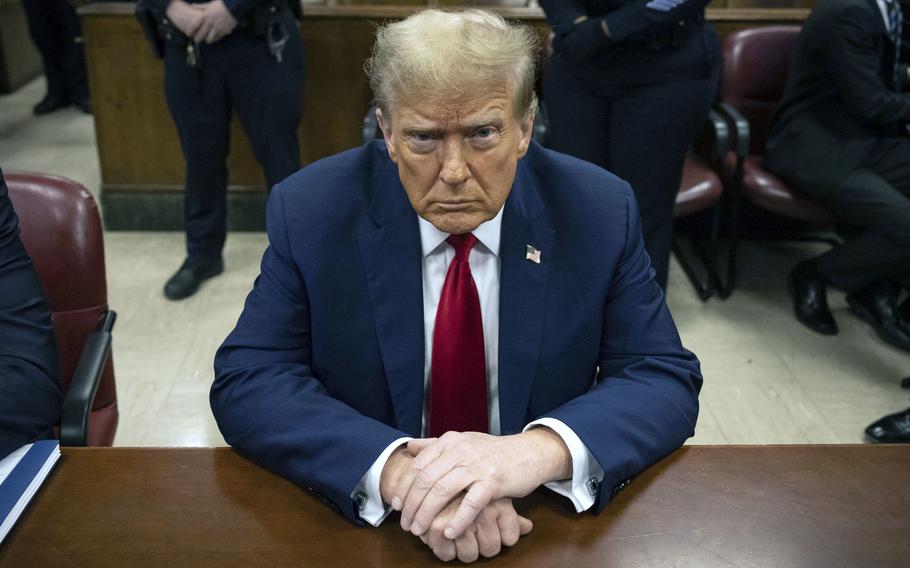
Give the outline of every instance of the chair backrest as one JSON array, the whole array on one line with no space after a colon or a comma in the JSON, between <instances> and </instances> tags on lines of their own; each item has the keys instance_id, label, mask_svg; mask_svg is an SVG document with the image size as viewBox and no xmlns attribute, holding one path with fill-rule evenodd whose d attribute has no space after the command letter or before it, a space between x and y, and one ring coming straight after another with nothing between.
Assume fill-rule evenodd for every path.
<instances>
[{"instance_id":1,"label":"chair backrest","mask_svg":"<svg viewBox=\"0 0 910 568\"><path fill-rule=\"evenodd\" d=\"M102 225L96 202L84 186L67 178L38 173L5 171L4 176L9 189L9 195L20 222L22 241L33 262L50 308L57 342L60 378L63 390L67 391L88 335L98 329L108 311ZM89 419L88 445L112 445L119 416L117 405L113 362L110 358L100 382Z\"/></svg>"},{"instance_id":2,"label":"chair backrest","mask_svg":"<svg viewBox=\"0 0 910 568\"><path fill-rule=\"evenodd\" d=\"M800 26L770 26L736 31L726 36L723 47L724 66L721 93L722 102L731 104L748 120L750 128L750 153L762 155L774 114L784 93L792 55L800 30Z\"/></svg>"}]
</instances>

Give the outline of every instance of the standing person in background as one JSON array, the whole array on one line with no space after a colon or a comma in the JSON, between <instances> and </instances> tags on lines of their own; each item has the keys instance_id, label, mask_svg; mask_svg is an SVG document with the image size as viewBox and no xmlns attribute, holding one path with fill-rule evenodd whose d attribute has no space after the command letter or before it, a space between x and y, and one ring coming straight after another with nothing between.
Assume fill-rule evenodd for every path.
<instances>
[{"instance_id":1,"label":"standing person in background","mask_svg":"<svg viewBox=\"0 0 910 568\"><path fill-rule=\"evenodd\" d=\"M19 224L0 170L0 460L24 444L52 437L52 428L59 420L62 398L58 377L57 349L49 310L36 272L19 236Z\"/></svg>"},{"instance_id":2,"label":"standing person in background","mask_svg":"<svg viewBox=\"0 0 910 568\"><path fill-rule=\"evenodd\" d=\"M92 112L86 76L85 60L79 20L74 8L65 0L22 0L28 23L30 35L40 53L47 82L47 94L33 109L35 115L44 115L72 104L82 111L88 114Z\"/></svg>"},{"instance_id":3,"label":"standing person in background","mask_svg":"<svg viewBox=\"0 0 910 568\"><path fill-rule=\"evenodd\" d=\"M554 33L554 51L543 73L543 97L550 124L550 147L604 167L632 184L641 210L643 236L661 288L666 289L672 234L672 212L681 181L684 159L693 135L704 121L716 94L720 60L718 40L703 16L707 0L539 0Z\"/></svg>"},{"instance_id":4,"label":"standing person in background","mask_svg":"<svg viewBox=\"0 0 910 568\"><path fill-rule=\"evenodd\" d=\"M232 111L236 113L250 140L256 159L263 168L268 186L274 185L300 168L298 130L303 64L301 44L294 15L299 8L295 0L217 0L189 3L182 0L147 0L164 39L165 86L167 102L177 128L186 162L185 215L187 258L166 284L163 292L168 299L179 300L193 295L203 281L223 272L222 251L226 237L229 134Z\"/></svg>"}]
</instances>

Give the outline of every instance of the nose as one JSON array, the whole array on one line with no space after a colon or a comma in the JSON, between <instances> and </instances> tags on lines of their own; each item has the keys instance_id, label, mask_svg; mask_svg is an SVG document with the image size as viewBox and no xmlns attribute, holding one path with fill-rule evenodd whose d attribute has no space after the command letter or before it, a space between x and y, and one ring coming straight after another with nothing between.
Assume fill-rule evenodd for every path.
<instances>
[{"instance_id":1,"label":"nose","mask_svg":"<svg viewBox=\"0 0 910 568\"><path fill-rule=\"evenodd\" d=\"M454 137L444 140L442 147L442 165L439 176L442 181L450 185L459 185L465 182L470 176L470 171L466 161L462 140L456 139L458 137Z\"/></svg>"}]
</instances>

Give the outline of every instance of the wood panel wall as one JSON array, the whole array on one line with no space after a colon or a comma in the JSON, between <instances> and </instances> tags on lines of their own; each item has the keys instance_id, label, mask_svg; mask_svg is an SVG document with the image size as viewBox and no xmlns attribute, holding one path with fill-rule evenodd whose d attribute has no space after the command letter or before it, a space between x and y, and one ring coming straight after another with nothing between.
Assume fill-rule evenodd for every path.
<instances>
[{"instance_id":1,"label":"wood panel wall","mask_svg":"<svg viewBox=\"0 0 910 568\"><path fill-rule=\"evenodd\" d=\"M94 4L80 8L82 20L101 167L102 191L106 203L120 196L150 196L171 194L171 210L175 205L173 197L182 190L185 167L176 132L164 99L162 61L154 58L134 17L132 4ZM362 66L370 51L377 23L390 18L403 18L418 6L466 4L452 0L403 0L385 1L330 0L318 2L304 1L304 17L301 28L306 70L302 101L303 117L300 127L301 157L304 164L360 144L361 121L372 99ZM778 23L798 23L806 17L806 8L762 9L731 7L713 8L718 2L735 3L754 0L716 0L707 15L722 35L737 28ZM229 161L231 193L263 193L264 180L243 131L234 120ZM544 35L549 31L541 10L523 0L496 0L477 3L496 6L497 11L508 17L524 20ZM110 225L123 228L132 222L106 218ZM766 2L805 2L810 0L761 0ZM154 223L143 222L142 228L155 228Z\"/></svg>"},{"instance_id":2,"label":"wood panel wall","mask_svg":"<svg viewBox=\"0 0 910 568\"><path fill-rule=\"evenodd\" d=\"M0 0L0 93L9 93L16 90L42 73L42 65L40 57L30 38L25 15L21 0Z\"/></svg>"}]
</instances>

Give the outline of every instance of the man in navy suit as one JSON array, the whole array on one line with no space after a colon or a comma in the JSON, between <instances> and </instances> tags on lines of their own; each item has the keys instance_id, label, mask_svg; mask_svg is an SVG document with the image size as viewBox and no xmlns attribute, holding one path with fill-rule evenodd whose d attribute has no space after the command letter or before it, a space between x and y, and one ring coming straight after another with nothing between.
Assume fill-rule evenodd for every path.
<instances>
[{"instance_id":1,"label":"man in navy suit","mask_svg":"<svg viewBox=\"0 0 910 568\"><path fill-rule=\"evenodd\" d=\"M422 539L439 558L469 561L494 555L532 529L530 521L516 514L511 501L545 485L570 499L576 510L600 510L637 473L678 448L694 431L701 377L696 356L683 348L642 244L638 211L629 185L594 165L543 149L532 141L535 34L480 9L454 13L427 10L379 30L369 69L385 143L378 141L313 164L275 186L268 207L269 246L239 322L216 356L211 408L227 441L241 454L309 489L354 522L378 525L393 509L401 511L401 527Z\"/></svg>"},{"instance_id":2,"label":"man in navy suit","mask_svg":"<svg viewBox=\"0 0 910 568\"><path fill-rule=\"evenodd\" d=\"M39 282L31 261L19 237L18 221L9 198L6 184L0 170L0 459L22 445L33 441L52 437L51 427L58 422L62 399L58 379L56 346L49 311Z\"/></svg>"}]
</instances>

